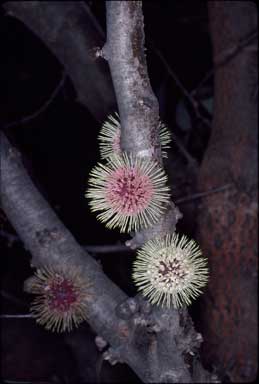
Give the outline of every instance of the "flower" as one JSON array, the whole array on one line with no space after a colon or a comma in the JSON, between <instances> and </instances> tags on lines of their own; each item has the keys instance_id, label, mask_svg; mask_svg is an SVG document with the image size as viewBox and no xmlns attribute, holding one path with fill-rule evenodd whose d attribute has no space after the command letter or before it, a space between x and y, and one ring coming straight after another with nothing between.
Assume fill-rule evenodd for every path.
<instances>
[{"instance_id":1,"label":"flower","mask_svg":"<svg viewBox=\"0 0 259 384\"><path fill-rule=\"evenodd\" d=\"M102 126L98 138L100 142L100 151L102 159L106 159L115 154L119 155L121 154L120 141L121 131L121 127L118 113L117 112L113 115L109 115L107 119ZM162 151L162 156L166 158L167 154L166 150L169 148L169 144L171 141L171 135L167 127L161 122L159 124L159 135Z\"/></svg>"},{"instance_id":2,"label":"flower","mask_svg":"<svg viewBox=\"0 0 259 384\"><path fill-rule=\"evenodd\" d=\"M115 154L119 155L121 154L120 143L120 129L121 129L119 117L118 113L116 112L114 117L113 115L109 115L107 119L103 124L99 134L98 139L100 142L100 148L101 158L104 159L108 158L112 155Z\"/></svg>"},{"instance_id":3,"label":"flower","mask_svg":"<svg viewBox=\"0 0 259 384\"><path fill-rule=\"evenodd\" d=\"M105 223L108 228L120 227L120 232L129 232L133 230L137 231L140 227L148 227L158 221L165 209L165 206L169 201L170 196L169 189L166 185L167 178L165 173L161 167L154 161L134 157L123 152L123 156L115 156L111 157L106 165L100 163L94 167L90 174L89 186L86 197L90 199L90 207L92 211L103 211L96 217Z\"/></svg>"},{"instance_id":4,"label":"flower","mask_svg":"<svg viewBox=\"0 0 259 384\"><path fill-rule=\"evenodd\" d=\"M82 279L78 270L73 267L68 268L54 267L44 267L36 270L31 288L31 292L37 295L31 306L31 311L39 324L44 325L46 329L59 332L70 331L72 330L73 326L78 327L78 325L86 319L86 299L90 296L86 289L89 287Z\"/></svg>"},{"instance_id":5,"label":"flower","mask_svg":"<svg viewBox=\"0 0 259 384\"><path fill-rule=\"evenodd\" d=\"M207 260L201 256L201 250L194 240L189 240L184 234L180 239L178 234L174 234L153 239L148 242L138 251L136 259L133 264L133 279L136 285L143 295L147 297L152 304L178 308L184 305L190 305L192 300L201 294L201 288L205 286L208 280L208 273Z\"/></svg>"}]
</instances>

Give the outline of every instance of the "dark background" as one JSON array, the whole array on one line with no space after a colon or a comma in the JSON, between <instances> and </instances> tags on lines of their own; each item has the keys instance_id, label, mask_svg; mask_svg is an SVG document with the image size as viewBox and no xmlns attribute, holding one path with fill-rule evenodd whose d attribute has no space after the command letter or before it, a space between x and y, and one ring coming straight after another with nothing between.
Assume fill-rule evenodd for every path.
<instances>
[{"instance_id":1,"label":"dark background","mask_svg":"<svg viewBox=\"0 0 259 384\"><path fill-rule=\"evenodd\" d=\"M89 171L99 159L97 140L99 125L88 111L76 102L72 83L68 78L48 107L31 119L21 122L25 118L37 112L48 99L62 78L62 66L38 38L16 19L6 15L0 6L0 42L1 50L0 73L0 120L2 128L23 154L25 164L36 185L77 240L83 245L103 245L123 242L128 237L109 230L99 223L90 211L84 195ZM207 3L203 1L143 1L148 69L152 86L160 104L160 116L177 138L173 143L165 164L170 178L174 200L196 193L196 172L192 162L201 163L210 134L210 123L204 124L203 118L210 122L212 110L213 76L202 87L196 89L206 73L212 69L212 58L210 37L208 27ZM2 319L2 378L8 380L56 383L100 382L125 381L126 376L133 382L139 381L127 366L117 364L114 368L105 362L101 363L101 355L94 345L94 335L85 323L69 336L52 334L34 323L33 319ZM19 240L11 235L16 235L4 214L0 210L0 242L2 281L1 292L2 314L28 313L30 300L29 295L23 292L23 281L33 273L30 267L30 255ZM93 254L101 263L108 276L130 295L137 293L130 279L132 252L109 254ZM195 230L195 214L199 199L178 205L184 216L179 223L178 230L192 236ZM187 92L197 89L196 97L200 102L199 111L202 118L197 117L197 113L166 68L159 54L167 61L168 65L182 83ZM105 31L105 6L103 1L87 1L88 4ZM73 347L82 334L88 340L83 347L84 360L82 364ZM199 327L199 318L193 305L192 312L195 321ZM188 156L179 148L179 143L186 149Z\"/></svg>"}]
</instances>

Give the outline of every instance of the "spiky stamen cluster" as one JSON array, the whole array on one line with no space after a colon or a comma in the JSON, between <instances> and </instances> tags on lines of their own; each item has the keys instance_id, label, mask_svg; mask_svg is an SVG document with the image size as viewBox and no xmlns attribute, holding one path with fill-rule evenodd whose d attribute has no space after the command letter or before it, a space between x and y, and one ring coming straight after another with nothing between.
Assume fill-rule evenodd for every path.
<instances>
[{"instance_id":1,"label":"spiky stamen cluster","mask_svg":"<svg viewBox=\"0 0 259 384\"><path fill-rule=\"evenodd\" d=\"M121 232L129 232L133 230L137 231L141 227L147 227L152 225L158 221L165 209L166 204L170 199L169 189L166 185L167 178L165 173L161 167L155 162L133 157L123 153L122 156L114 156L110 158L107 166L100 163L90 172L89 187L85 197L91 198L90 205L92 211L103 211L96 216L110 228L120 227Z\"/></svg>"},{"instance_id":2,"label":"spiky stamen cluster","mask_svg":"<svg viewBox=\"0 0 259 384\"><path fill-rule=\"evenodd\" d=\"M133 280L140 291L154 304L170 307L178 308L182 306L191 304L191 300L194 299L202 293L201 288L205 286L208 280L208 273L207 260L201 256L201 251L194 240L190 240L185 236L180 237L176 234L154 239L145 244L138 252L137 257L133 265Z\"/></svg>"},{"instance_id":3,"label":"spiky stamen cluster","mask_svg":"<svg viewBox=\"0 0 259 384\"><path fill-rule=\"evenodd\" d=\"M74 325L76 327L86 319L86 312L87 308L86 303L86 299L89 298L89 291L87 292L89 285L86 285L82 279L78 270L73 267L68 269L59 267L57 268L44 267L39 269L35 272L35 277L31 288L31 292L37 295L31 306L31 311L35 317L37 322L49 330L58 332L71 331Z\"/></svg>"},{"instance_id":4,"label":"spiky stamen cluster","mask_svg":"<svg viewBox=\"0 0 259 384\"><path fill-rule=\"evenodd\" d=\"M106 159L115 154L120 156L121 152L120 144L121 128L120 121L118 113L113 114L115 115L109 115L107 119L104 123L99 134L98 138L100 142L100 151L102 159ZM159 124L159 136L162 152L162 157L167 157L167 153L166 150L171 147L169 145L171 141L171 135L166 126L161 122Z\"/></svg>"}]
</instances>

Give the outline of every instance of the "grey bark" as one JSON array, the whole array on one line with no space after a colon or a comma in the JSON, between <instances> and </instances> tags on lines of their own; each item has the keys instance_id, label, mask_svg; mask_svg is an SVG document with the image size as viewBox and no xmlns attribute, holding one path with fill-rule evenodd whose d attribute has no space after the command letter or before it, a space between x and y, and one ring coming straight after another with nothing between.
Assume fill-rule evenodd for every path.
<instances>
[{"instance_id":1,"label":"grey bark","mask_svg":"<svg viewBox=\"0 0 259 384\"><path fill-rule=\"evenodd\" d=\"M89 323L95 332L111 344L104 357L112 363L119 361L127 363L144 382L215 382L216 378L204 370L199 361L198 349L202 339L194 330L191 319L186 309L178 310L164 310L151 306L139 296L130 300L121 290L104 275L100 267L78 244L34 186L23 165L19 154L2 134L1 139L1 192L2 206L10 221L32 255L32 264L36 266L49 264L53 265L61 263L70 266L78 266L85 280L90 286L87 315ZM119 55L118 49L122 49L122 60L114 60L112 64L113 77L122 123L122 143L125 150L132 151L138 155L161 160L161 154L157 136L158 124L158 106L150 86L143 51L143 19L140 2L108 2L108 40L103 52L109 57L111 38L115 38L113 54ZM34 12L40 8L44 15L43 31L48 19L41 7L42 3L49 9L49 2L33 2L9 2L6 7L15 11L19 18L36 30L35 20L42 15ZM147 232L137 234L130 245L134 247L158 233L173 232L180 214L173 204L171 209L158 225ZM54 28L54 34L46 27L50 34L42 35L49 45L49 36L55 36L54 41L57 46L55 53L62 60L70 62L69 51L63 56L67 31L62 22L58 30ZM114 34L116 30L111 26L112 19L117 28L122 28L125 17L130 18L131 22L126 21L123 39L117 41ZM87 91L86 85L79 84L74 77L74 83L79 93ZM78 68L82 77L87 71L83 60ZM74 40L78 34L84 36L85 31L74 28ZM126 85L127 76L136 80ZM84 104L88 105L90 99L82 98ZM84 56L86 51L79 49L80 55ZM124 64L126 76L121 76ZM122 46L123 40L127 48L125 52ZM73 16L74 9L70 1L71 12ZM56 11L59 2L54 2ZM51 12L49 22L53 21ZM65 19L70 20L68 12ZM87 37L80 36L79 41ZM70 43L73 34L71 29ZM120 22L116 24L116 16ZM132 64L133 71L129 70ZM129 115L125 112L129 109Z\"/></svg>"},{"instance_id":2,"label":"grey bark","mask_svg":"<svg viewBox=\"0 0 259 384\"><path fill-rule=\"evenodd\" d=\"M50 265L62 264L69 268L74 266L79 268L86 281L91 283L90 293L92 298L89 302L89 312L88 314L89 324L93 326L96 332L102 331L104 338L106 333L105 329L114 327L111 334L116 334L117 324L114 310L119 301L126 299L126 295L107 278L103 273L99 264L81 248L72 235L58 218L47 202L36 189L22 163L21 155L9 142L3 134L1 134L1 204L8 218L13 225L17 233L32 256L31 265L35 267ZM97 316L100 322L95 322Z\"/></svg>"},{"instance_id":3,"label":"grey bark","mask_svg":"<svg viewBox=\"0 0 259 384\"><path fill-rule=\"evenodd\" d=\"M122 126L121 144L123 149L140 157L146 157L155 159L161 161L160 145L158 137L159 105L156 98L152 91L147 71L146 59L144 51L144 39L143 24L142 3L139 1L123 2L125 1L106 1L107 28L107 40L103 49L104 57L108 60L116 95Z\"/></svg>"},{"instance_id":4,"label":"grey bark","mask_svg":"<svg viewBox=\"0 0 259 384\"><path fill-rule=\"evenodd\" d=\"M202 367L199 361L198 348L202 339L200 335L196 333L186 309L180 311L155 308L139 297L130 299L111 281L104 275L99 264L90 257L79 245L35 187L22 163L21 155L9 142L2 133L0 137L1 189L1 204L7 216L32 256L32 266L63 264L69 268L78 267L87 284L90 283L87 315L89 324L95 332L109 342L111 347L105 354L105 358L112 363L119 362L126 362L144 382L201 382L216 381Z\"/></svg>"},{"instance_id":5,"label":"grey bark","mask_svg":"<svg viewBox=\"0 0 259 384\"><path fill-rule=\"evenodd\" d=\"M159 109L158 102L152 90L148 75L145 53L144 42L144 27L141 1L106 1L107 17L107 40L102 50L104 58L108 60L116 95L121 122L121 143L122 149L139 157L156 160L162 167L161 149L158 134L159 122ZM128 246L134 249L140 246L150 239L156 236L174 232L178 221L182 216L178 208L171 202L165 214L158 223L150 228L139 231L132 239L126 242Z\"/></svg>"}]
</instances>

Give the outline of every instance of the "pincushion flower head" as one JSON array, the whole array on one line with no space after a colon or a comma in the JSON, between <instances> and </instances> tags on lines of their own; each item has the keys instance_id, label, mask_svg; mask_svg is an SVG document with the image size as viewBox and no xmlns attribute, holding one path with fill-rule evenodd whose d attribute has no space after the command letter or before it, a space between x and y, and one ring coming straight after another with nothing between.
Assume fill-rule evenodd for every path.
<instances>
[{"instance_id":1,"label":"pincushion flower head","mask_svg":"<svg viewBox=\"0 0 259 384\"><path fill-rule=\"evenodd\" d=\"M148 242L139 250L135 261L133 264L133 279L136 285L143 295L147 297L152 304L178 308L182 306L191 304L191 301L202 293L201 288L205 286L208 280L208 273L207 260L201 256L201 251L194 240L190 240L185 236L180 237L176 234L154 239Z\"/></svg>"},{"instance_id":2,"label":"pincushion flower head","mask_svg":"<svg viewBox=\"0 0 259 384\"><path fill-rule=\"evenodd\" d=\"M169 189L166 185L167 178L165 173L161 167L154 161L134 157L123 153L123 156L115 156L111 157L106 165L100 163L90 172L89 187L86 195L90 200L90 207L92 211L102 211L97 216L100 221L104 222L108 228L112 228L119 227L121 232L125 232L136 231L142 227L147 227L158 221L165 209L170 197Z\"/></svg>"},{"instance_id":3,"label":"pincushion flower head","mask_svg":"<svg viewBox=\"0 0 259 384\"><path fill-rule=\"evenodd\" d=\"M109 115L107 119L102 126L98 138L100 142L100 150L101 158L106 159L115 154L120 155L122 152L120 146L121 127L118 112L113 115ZM165 125L161 121L159 124L159 137L161 145L162 153L163 158L168 156L166 151L169 147L171 140L171 135L169 131Z\"/></svg>"},{"instance_id":4,"label":"pincushion flower head","mask_svg":"<svg viewBox=\"0 0 259 384\"><path fill-rule=\"evenodd\" d=\"M43 267L36 271L31 288L31 292L35 294L36 296L31 306L31 312L35 317L37 322L45 327L46 329L59 332L71 331L74 325L76 328L80 323L86 319L86 300L89 296L88 288L87 284L83 281L78 270L73 267L67 268L59 268Z\"/></svg>"}]
</instances>

